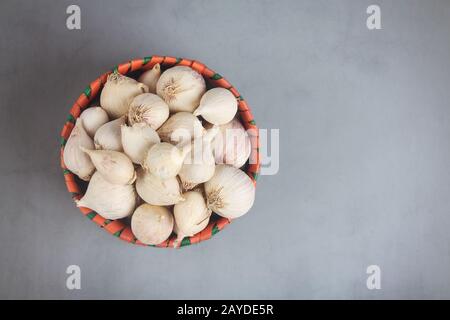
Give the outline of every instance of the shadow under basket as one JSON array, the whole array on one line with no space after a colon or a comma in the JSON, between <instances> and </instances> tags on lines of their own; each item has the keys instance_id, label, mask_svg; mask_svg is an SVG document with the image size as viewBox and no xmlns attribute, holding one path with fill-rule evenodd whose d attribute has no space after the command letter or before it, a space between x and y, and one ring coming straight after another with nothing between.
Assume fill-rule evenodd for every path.
<instances>
[{"instance_id":1,"label":"shadow under basket","mask_svg":"<svg viewBox=\"0 0 450 320\"><path fill-rule=\"evenodd\" d=\"M152 68L158 62L163 70L173 66L188 66L200 73L204 78L208 87L222 87L229 90L238 100L238 116L245 129L251 129L250 139L252 149L249 163L245 166L245 171L256 186L260 166L259 147L259 133L249 107L238 91L223 77L200 62L188 59L163 56L150 56L141 59L137 59L118 65L89 84L73 105L61 132L60 155L60 161L67 189L74 200L79 200L85 192L86 185L65 167L63 156L63 150L73 128L76 120L80 115L82 111L98 101L99 94L110 73L116 71L122 74L135 78L141 73ZM147 245L137 240L132 231L127 219L110 220L103 218L101 214L84 207L79 207L80 211L89 219L111 234L127 242L139 245L156 247L173 248L176 235L172 234L169 239L158 245ZM178 246L181 247L201 242L209 239L230 223L229 219L213 214L207 227L193 236L184 238Z\"/></svg>"}]
</instances>

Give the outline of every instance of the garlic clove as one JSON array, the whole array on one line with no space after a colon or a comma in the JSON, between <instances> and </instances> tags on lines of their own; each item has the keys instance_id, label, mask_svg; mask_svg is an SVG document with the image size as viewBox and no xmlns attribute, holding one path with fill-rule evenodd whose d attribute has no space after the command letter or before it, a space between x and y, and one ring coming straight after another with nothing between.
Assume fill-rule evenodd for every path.
<instances>
[{"instance_id":1,"label":"garlic clove","mask_svg":"<svg viewBox=\"0 0 450 320\"><path fill-rule=\"evenodd\" d=\"M169 117L169 118L157 131L161 139L161 141L175 144L176 143L184 144L190 141L196 137L199 137L203 135L205 130L202 125L199 119L190 112L178 112Z\"/></svg>"},{"instance_id":2,"label":"garlic clove","mask_svg":"<svg viewBox=\"0 0 450 320\"><path fill-rule=\"evenodd\" d=\"M156 93L156 86L157 82L160 77L161 73L160 64L158 63L154 65L152 69L146 71L138 78L138 82L140 82L144 84L149 88L149 92L152 93Z\"/></svg>"},{"instance_id":3,"label":"garlic clove","mask_svg":"<svg viewBox=\"0 0 450 320\"><path fill-rule=\"evenodd\" d=\"M174 223L173 215L167 208L148 204L143 204L136 209L133 214L131 220L131 229L136 238L143 243L149 245L156 245L161 243L168 239L172 232Z\"/></svg>"},{"instance_id":4,"label":"garlic clove","mask_svg":"<svg viewBox=\"0 0 450 320\"><path fill-rule=\"evenodd\" d=\"M247 161L251 153L251 144L250 137L240 121L235 117L231 122L220 126L220 133L216 135L213 141L212 146L216 164L228 164L240 169Z\"/></svg>"},{"instance_id":5,"label":"garlic clove","mask_svg":"<svg viewBox=\"0 0 450 320\"><path fill-rule=\"evenodd\" d=\"M130 103L134 97L142 93L148 92L148 87L144 84L140 83L133 79L116 72L112 72L108 77L100 96L100 104L105 110L110 118L115 119L127 114Z\"/></svg>"},{"instance_id":6,"label":"garlic clove","mask_svg":"<svg viewBox=\"0 0 450 320\"><path fill-rule=\"evenodd\" d=\"M207 206L220 216L230 219L237 218L247 213L253 205L255 197L255 187L249 176L241 170L229 165L216 165L214 176L204 184L206 197L207 197Z\"/></svg>"},{"instance_id":7,"label":"garlic clove","mask_svg":"<svg viewBox=\"0 0 450 320\"><path fill-rule=\"evenodd\" d=\"M198 72L187 66L175 66L164 71L157 82L156 89L157 94L169 105L170 111L171 113L182 111L192 112L199 105L200 99L206 89L206 85L204 79Z\"/></svg>"},{"instance_id":8,"label":"garlic clove","mask_svg":"<svg viewBox=\"0 0 450 320\"><path fill-rule=\"evenodd\" d=\"M83 126L90 137L93 138L96 132L101 126L109 121L108 115L104 109L100 107L90 107L83 111L80 116L83 122Z\"/></svg>"},{"instance_id":9,"label":"garlic clove","mask_svg":"<svg viewBox=\"0 0 450 320\"><path fill-rule=\"evenodd\" d=\"M187 144L180 148L179 148L168 143L163 142L153 145L149 150L142 166L161 179L166 179L175 177L181 169L183 162L186 156L189 152L191 148L191 144Z\"/></svg>"},{"instance_id":10,"label":"garlic clove","mask_svg":"<svg viewBox=\"0 0 450 320\"><path fill-rule=\"evenodd\" d=\"M97 212L99 214L106 219L110 219L112 220L124 218L132 214L136 204L136 194L133 186L129 185L113 184L104 179L101 173L97 171L93 174L85 194L80 200L76 201L78 207L85 207Z\"/></svg>"},{"instance_id":11,"label":"garlic clove","mask_svg":"<svg viewBox=\"0 0 450 320\"><path fill-rule=\"evenodd\" d=\"M78 176L81 180L89 181L95 169L94 165L90 159L80 148L81 147L89 149L94 149L94 144L92 140L84 129L82 123L82 119L78 118L72 131L66 143L64 148L63 157L64 163L68 170L69 170Z\"/></svg>"},{"instance_id":12,"label":"garlic clove","mask_svg":"<svg viewBox=\"0 0 450 320\"><path fill-rule=\"evenodd\" d=\"M141 168L137 170L136 188L137 192L142 199L146 202L153 205L166 206L173 205L180 202L185 200L181 195L180 186L178 181L176 177L170 178L163 180Z\"/></svg>"},{"instance_id":13,"label":"garlic clove","mask_svg":"<svg viewBox=\"0 0 450 320\"><path fill-rule=\"evenodd\" d=\"M224 88L219 87L208 90L201 98L199 107L192 113L196 116L201 116L207 121L213 124L218 125L222 125L227 123L231 121L236 114L237 110L237 100L230 91Z\"/></svg>"},{"instance_id":14,"label":"garlic clove","mask_svg":"<svg viewBox=\"0 0 450 320\"><path fill-rule=\"evenodd\" d=\"M117 119L106 123L99 128L96 132L94 138L95 149L104 150L123 151L123 148L121 138L121 126L125 123L126 117L121 117Z\"/></svg>"},{"instance_id":15,"label":"garlic clove","mask_svg":"<svg viewBox=\"0 0 450 320\"><path fill-rule=\"evenodd\" d=\"M198 184L205 182L211 179L214 174L215 168L215 160L212 151L211 142L219 131L219 127L214 127L206 131L203 137L195 139L193 140L191 150L184 160L183 165L179 173L178 172L184 190L188 190L194 187Z\"/></svg>"},{"instance_id":16,"label":"garlic clove","mask_svg":"<svg viewBox=\"0 0 450 320\"><path fill-rule=\"evenodd\" d=\"M177 236L182 239L186 236L192 236L201 231L208 225L212 210L206 206L206 202L201 193L194 191L190 191L183 194L185 201L175 204L174 209L174 214Z\"/></svg>"},{"instance_id":17,"label":"garlic clove","mask_svg":"<svg viewBox=\"0 0 450 320\"><path fill-rule=\"evenodd\" d=\"M150 93L145 93L137 96L132 100L128 112L128 120L131 125L142 122L150 125L153 129L157 130L169 117L169 108L167 104L158 96L154 94Z\"/></svg>"},{"instance_id":18,"label":"garlic clove","mask_svg":"<svg viewBox=\"0 0 450 320\"><path fill-rule=\"evenodd\" d=\"M107 150L89 150L85 148L81 147L84 152L89 155L98 172L102 175L104 179L113 184L131 184L136 180L136 175L133 164L129 158L124 154L120 152Z\"/></svg>"},{"instance_id":19,"label":"garlic clove","mask_svg":"<svg viewBox=\"0 0 450 320\"><path fill-rule=\"evenodd\" d=\"M178 228L176 224L176 222L174 222L173 234L174 232L177 236L178 237L174 240L173 247L174 248L180 247L182 241L186 236L179 232Z\"/></svg>"},{"instance_id":20,"label":"garlic clove","mask_svg":"<svg viewBox=\"0 0 450 320\"><path fill-rule=\"evenodd\" d=\"M151 128L148 124L142 123L136 123L132 126L122 125L121 128L121 138L123 149L125 153L134 163L138 164L142 164L149 149L155 144L160 142L160 139L158 135L155 130Z\"/></svg>"}]
</instances>

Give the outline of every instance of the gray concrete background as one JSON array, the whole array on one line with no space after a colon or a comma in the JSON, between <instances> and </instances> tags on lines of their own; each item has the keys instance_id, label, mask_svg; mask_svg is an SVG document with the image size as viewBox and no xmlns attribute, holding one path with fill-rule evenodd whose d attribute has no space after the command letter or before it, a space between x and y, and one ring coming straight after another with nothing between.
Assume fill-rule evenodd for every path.
<instances>
[{"instance_id":1,"label":"gray concrete background","mask_svg":"<svg viewBox=\"0 0 450 320\"><path fill-rule=\"evenodd\" d=\"M367 1L363 0L327 1L15 1L1 0L0 5L0 180L0 298L84 298L176 298L256 298L339 298L450 298L450 59L450 1ZM257 190L257 199L252 211L207 242L179 250L165 250L133 246L113 238L80 214L66 191L59 164L59 134L72 103L88 83L117 63L152 54L179 56L198 59L227 77L243 94L253 109L258 124L263 128L280 128L280 171L276 176L261 176ZM367 5L378 3L382 11L382 31L369 31L365 26ZM66 8L71 2L81 5L82 31L66 30ZM68 291L65 286L66 269L69 264L78 264L82 271L82 290ZM366 266L378 264L382 271L382 289L370 291L366 288Z\"/></svg>"}]
</instances>

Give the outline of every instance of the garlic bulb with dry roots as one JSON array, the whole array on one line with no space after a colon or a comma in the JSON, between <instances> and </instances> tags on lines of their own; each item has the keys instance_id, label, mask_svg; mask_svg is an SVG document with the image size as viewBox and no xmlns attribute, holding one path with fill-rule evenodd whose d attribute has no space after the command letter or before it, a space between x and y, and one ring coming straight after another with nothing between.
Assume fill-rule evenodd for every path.
<instances>
[{"instance_id":1,"label":"garlic bulb with dry roots","mask_svg":"<svg viewBox=\"0 0 450 320\"><path fill-rule=\"evenodd\" d=\"M160 77L157 83L156 90L157 94L168 104L171 112L176 112L183 111L192 112L199 105L200 99L206 88L205 82L202 76L197 72L191 68L186 66L175 66L163 72Z\"/></svg>"},{"instance_id":2,"label":"garlic bulb with dry roots","mask_svg":"<svg viewBox=\"0 0 450 320\"><path fill-rule=\"evenodd\" d=\"M82 180L88 181L95 170L94 164L93 164L88 155L83 152L80 148L81 147L89 149L94 149L94 144L92 140L84 129L82 124L82 120L78 118L72 131L66 143L64 148L63 157L64 163L68 170L69 170L78 176Z\"/></svg>"},{"instance_id":3,"label":"garlic bulb with dry roots","mask_svg":"<svg viewBox=\"0 0 450 320\"><path fill-rule=\"evenodd\" d=\"M136 175L133 164L129 158L124 154L120 152L108 150L89 150L85 148L81 147L82 150L89 155L98 172L102 175L104 179L111 183L116 184L131 184L136 180Z\"/></svg>"},{"instance_id":4,"label":"garlic bulb with dry roots","mask_svg":"<svg viewBox=\"0 0 450 320\"><path fill-rule=\"evenodd\" d=\"M104 109L100 107L90 107L83 111L80 116L82 120L84 128L91 138L93 138L97 129L101 127L101 126L109 121L108 115Z\"/></svg>"},{"instance_id":5,"label":"garlic bulb with dry roots","mask_svg":"<svg viewBox=\"0 0 450 320\"><path fill-rule=\"evenodd\" d=\"M141 168L137 170L136 189L139 196L146 202L153 205L167 206L176 204L185 199L181 195L180 185L176 177L165 179L163 180Z\"/></svg>"},{"instance_id":6,"label":"garlic bulb with dry roots","mask_svg":"<svg viewBox=\"0 0 450 320\"><path fill-rule=\"evenodd\" d=\"M122 125L121 128L121 137L124 152L134 163L138 164L142 164L149 149L155 144L161 142L159 137L155 130L151 128L148 124L144 123L136 123L132 126Z\"/></svg>"},{"instance_id":7,"label":"garlic bulb with dry roots","mask_svg":"<svg viewBox=\"0 0 450 320\"><path fill-rule=\"evenodd\" d=\"M237 110L237 101L233 94L228 90L224 88L218 87L209 90L202 96L199 107L192 113L196 116L201 116L207 121L213 124L218 125L222 125L227 123L231 121L236 114Z\"/></svg>"},{"instance_id":8,"label":"garlic bulb with dry roots","mask_svg":"<svg viewBox=\"0 0 450 320\"><path fill-rule=\"evenodd\" d=\"M100 104L107 112L110 118L115 119L127 114L130 103L134 97L142 93L148 92L148 87L144 84L140 83L133 79L116 72L112 72L108 77L100 96Z\"/></svg>"},{"instance_id":9,"label":"garlic bulb with dry roots","mask_svg":"<svg viewBox=\"0 0 450 320\"><path fill-rule=\"evenodd\" d=\"M219 131L219 128L215 126L207 131L203 137L198 138L193 141L190 153L186 156L179 174L182 184L184 190L190 190L198 184L208 181L214 175L215 165L215 161L212 150L211 142Z\"/></svg>"},{"instance_id":10,"label":"garlic bulb with dry roots","mask_svg":"<svg viewBox=\"0 0 450 320\"><path fill-rule=\"evenodd\" d=\"M199 137L203 135L205 130L202 125L199 119L190 112L178 112L169 117L169 118L157 131L160 137L163 142L184 144L190 141L196 137Z\"/></svg>"},{"instance_id":11,"label":"garlic bulb with dry roots","mask_svg":"<svg viewBox=\"0 0 450 320\"><path fill-rule=\"evenodd\" d=\"M143 243L149 245L157 245L168 239L172 232L174 224L173 215L167 208L148 204L143 204L135 210L131 219L131 229L136 238Z\"/></svg>"},{"instance_id":12,"label":"garlic bulb with dry roots","mask_svg":"<svg viewBox=\"0 0 450 320\"><path fill-rule=\"evenodd\" d=\"M149 88L149 92L152 93L156 93L156 85L159 78L161 74L160 64L158 63L154 65L152 69L148 70L141 74L142 75L138 78L138 82L140 82L144 84Z\"/></svg>"},{"instance_id":13,"label":"garlic bulb with dry roots","mask_svg":"<svg viewBox=\"0 0 450 320\"><path fill-rule=\"evenodd\" d=\"M214 139L212 145L216 164L228 164L238 168L242 167L248 159L251 153L251 142L248 134L242 124L238 119L234 118L231 122L220 126L220 132Z\"/></svg>"},{"instance_id":14,"label":"garlic bulb with dry roots","mask_svg":"<svg viewBox=\"0 0 450 320\"><path fill-rule=\"evenodd\" d=\"M134 210L136 203L136 194L133 185L129 185L113 184L104 179L104 178L98 171L93 174L85 194L79 201L76 201L78 207L86 207L91 209L107 219L111 219L111 220L124 218L130 215Z\"/></svg>"},{"instance_id":15,"label":"garlic bulb with dry roots","mask_svg":"<svg viewBox=\"0 0 450 320\"><path fill-rule=\"evenodd\" d=\"M96 132L94 138L95 149L106 150L119 151L123 151L122 143L121 138L121 127L125 122L125 117L121 117L117 119L106 123L99 128Z\"/></svg>"},{"instance_id":16,"label":"garlic bulb with dry roots","mask_svg":"<svg viewBox=\"0 0 450 320\"><path fill-rule=\"evenodd\" d=\"M187 144L181 148L176 147L168 143L163 142L158 144L153 145L149 150L142 166L161 179L166 179L175 177L179 172L182 166L184 160L186 156L189 152L191 148L191 144Z\"/></svg>"},{"instance_id":17,"label":"garlic bulb with dry roots","mask_svg":"<svg viewBox=\"0 0 450 320\"><path fill-rule=\"evenodd\" d=\"M208 225L212 210L207 207L204 197L201 193L194 191L190 191L183 194L185 201L179 203L174 206L174 215L176 228L175 228L177 235L177 243L181 241L185 236L192 236L201 231Z\"/></svg>"},{"instance_id":18,"label":"garlic bulb with dry roots","mask_svg":"<svg viewBox=\"0 0 450 320\"><path fill-rule=\"evenodd\" d=\"M254 203L255 195L255 187L249 176L241 170L229 165L216 165L214 176L204 184L207 201L207 206L221 216L230 219L238 218L248 212Z\"/></svg>"},{"instance_id":19,"label":"garlic bulb with dry roots","mask_svg":"<svg viewBox=\"0 0 450 320\"><path fill-rule=\"evenodd\" d=\"M130 125L137 123L145 123L149 124L152 128L156 130L168 119L169 115L169 108L167 104L158 96L154 94L150 93L145 93L137 96L132 100L128 112L128 120Z\"/></svg>"}]
</instances>

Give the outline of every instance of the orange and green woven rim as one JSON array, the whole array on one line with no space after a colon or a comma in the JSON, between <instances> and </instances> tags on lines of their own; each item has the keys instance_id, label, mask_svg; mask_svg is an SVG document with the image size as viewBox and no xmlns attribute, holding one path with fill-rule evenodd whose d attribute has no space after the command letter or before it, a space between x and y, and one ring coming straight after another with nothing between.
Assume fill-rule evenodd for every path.
<instances>
[{"instance_id":1,"label":"orange and green woven rim","mask_svg":"<svg viewBox=\"0 0 450 320\"><path fill-rule=\"evenodd\" d=\"M151 56L140 59L136 59L116 66L110 71L104 74L89 84L73 105L68 116L65 124L61 132L60 155L60 163L62 168L67 189L74 201L80 199L83 195L74 175L65 167L63 156L63 151L67 140L74 126L76 120L84 109L88 107L90 103L99 93L106 81L107 77L111 72L116 71L125 75L134 71L151 69L155 64L160 63L162 67L169 67L177 65L188 66L200 73L213 86L226 88L235 96L238 101L238 108L240 119L246 129L252 129L252 133L250 136L252 148L251 156L251 160L247 167L246 172L256 186L260 167L259 142L259 133L250 109L246 102L237 90L223 77L200 62L193 60L164 56ZM127 242L144 246L149 246L136 239L131 230L131 227L121 220L109 220L104 218L98 213L88 208L83 207L79 207L81 213L111 234ZM217 219L212 219L206 228L193 236L184 238L179 246L181 247L201 242L207 240L232 222L226 218L220 217ZM158 245L149 245L155 247L168 247L173 248L176 236L172 235L169 239Z\"/></svg>"}]
</instances>

